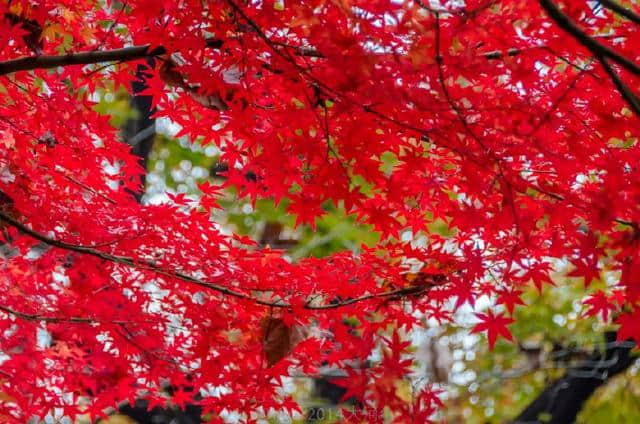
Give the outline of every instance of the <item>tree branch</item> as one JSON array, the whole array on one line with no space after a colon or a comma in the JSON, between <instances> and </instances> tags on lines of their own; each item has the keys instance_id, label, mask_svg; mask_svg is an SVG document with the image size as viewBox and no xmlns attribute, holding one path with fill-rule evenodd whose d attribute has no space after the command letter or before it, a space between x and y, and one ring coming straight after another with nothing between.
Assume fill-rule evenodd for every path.
<instances>
[{"instance_id":1,"label":"tree branch","mask_svg":"<svg viewBox=\"0 0 640 424\"><path fill-rule=\"evenodd\" d=\"M152 261L111 254L90 247L71 244L50 238L33 230L6 214L0 211L0 219L21 232L41 242L54 247L96 257L110 262L124 265L129 267L149 270L161 275L181 280L219 292L219 293L265 306L279 308L293 308L293 304L283 302L260 299L245 293L211 282L205 281L179 271L166 270ZM408 296L419 296L431 290L431 286L412 286L404 288L365 295L339 302L317 305L311 304L311 300L307 301L302 307L308 310L325 310L339 308L369 300L378 299L399 300ZM30 315L23 314L27 319Z\"/></svg>"},{"instance_id":2,"label":"tree branch","mask_svg":"<svg viewBox=\"0 0 640 424\"><path fill-rule=\"evenodd\" d=\"M599 57L599 60L607 73L620 93L623 98L630 107L635 112L636 116L640 117L640 101L636 95L632 91L629 86L625 84L617 73L613 68L606 57Z\"/></svg>"},{"instance_id":3,"label":"tree branch","mask_svg":"<svg viewBox=\"0 0 640 424\"><path fill-rule=\"evenodd\" d=\"M53 68L61 66L92 64L113 61L130 61L152 56L158 56L166 53L165 47L157 47L151 50L149 45L143 46L136 46L118 49L99 51L93 51L60 55L49 55L31 56L0 62L0 76L21 71Z\"/></svg>"},{"instance_id":4,"label":"tree branch","mask_svg":"<svg viewBox=\"0 0 640 424\"><path fill-rule=\"evenodd\" d=\"M26 321L42 322L53 323L60 323L64 322L71 323L81 323L92 324L100 322L91 318L81 317L54 317L35 314L28 314L16 311L12 309L2 305L0 305L0 311L4 312ZM115 321L112 323L122 323L125 321Z\"/></svg>"},{"instance_id":5,"label":"tree branch","mask_svg":"<svg viewBox=\"0 0 640 424\"><path fill-rule=\"evenodd\" d=\"M599 3L606 8L611 10L620 15L630 20L635 23L640 25L640 15L631 10L624 7L612 0L598 0L598 4Z\"/></svg>"},{"instance_id":6,"label":"tree branch","mask_svg":"<svg viewBox=\"0 0 640 424\"><path fill-rule=\"evenodd\" d=\"M596 57L606 57L611 59L619 64L629 71L640 76L640 66L631 60L613 50L609 47L600 43L582 29L551 0L538 0L542 7L555 22L558 26L571 35L584 46L592 52Z\"/></svg>"},{"instance_id":7,"label":"tree branch","mask_svg":"<svg viewBox=\"0 0 640 424\"><path fill-rule=\"evenodd\" d=\"M94 51L71 53L63 55L39 55L23 57L0 62L0 76L22 71L27 71L37 69L48 69L62 66L95 64L106 62L124 62L165 55L168 51L162 45L151 49L150 45L142 45L110 50ZM293 49L296 56L323 58L323 55L313 48L307 47L297 47L279 43L273 44L282 49ZM207 47L216 49L222 47L224 41L214 38L205 40Z\"/></svg>"},{"instance_id":8,"label":"tree branch","mask_svg":"<svg viewBox=\"0 0 640 424\"><path fill-rule=\"evenodd\" d=\"M440 20L439 13L435 12L435 59L438 71L438 80L446 100L450 107L458 118L466 131L487 153L489 151L480 138L472 130L465 116L453 99L450 94L446 84L443 66L443 58L441 54L440 39Z\"/></svg>"},{"instance_id":9,"label":"tree branch","mask_svg":"<svg viewBox=\"0 0 640 424\"><path fill-rule=\"evenodd\" d=\"M640 66L629 59L619 54L607 46L600 43L580 28L569 16L565 14L550 0L540 0L540 4L547 12L552 19L564 30L572 36L596 56L613 82L622 97L638 117L640 117L640 102L638 98L622 80L609 62L609 58L614 61L629 71L640 76ZM640 16L636 15L632 12L611 1L604 0L599 2L605 6L627 17L637 18L640 23Z\"/></svg>"},{"instance_id":10,"label":"tree branch","mask_svg":"<svg viewBox=\"0 0 640 424\"><path fill-rule=\"evenodd\" d=\"M636 360L637 356L631 353L636 344L631 341L616 341L617 332L605 332L605 339L606 343L604 352L596 350L586 360L574 367L569 368L564 376L551 382L521 413L512 423L537 423L542 422L539 416L547 414L547 418L543 422L551 424L561 424L574 422L582 407L596 389L618 374L623 372L631 366Z\"/></svg>"}]
</instances>

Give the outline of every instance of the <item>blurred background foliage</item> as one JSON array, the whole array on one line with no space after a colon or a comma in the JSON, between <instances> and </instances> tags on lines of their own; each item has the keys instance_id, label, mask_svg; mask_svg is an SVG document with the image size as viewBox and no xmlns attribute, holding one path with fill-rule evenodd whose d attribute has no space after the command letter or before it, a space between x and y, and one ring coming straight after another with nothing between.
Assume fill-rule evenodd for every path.
<instances>
[{"instance_id":1,"label":"blurred background foliage","mask_svg":"<svg viewBox=\"0 0 640 424\"><path fill-rule=\"evenodd\" d=\"M500 340L490 353L485 337L469 334L473 311L468 305L456 314L456 327L426 321L424 328L411 335L417 358L414 379L434 382L446 389L445 408L439 417L451 423L503 423L512 419L541 392L549 382L565 373L596 349L603 349L603 331L614 328L601 323L597 318L585 318L582 301L594 290L605 286L614 276L609 275L585 288L583 281L567 276L569 264L560 264L553 278L555 286L544 286L541 294L534 288L526 289L524 296L526 306L516 308L515 323L510 326L515 343ZM228 190L220 204L223 208L215 212L213 219L227 231L248 236L265 245L286 250L289 258L294 261L307 256L324 256L347 249L357 252L362 245L374 246L378 239L378 234L330 204L325 206L326 215L317 220L315 232L308 226L294 227L295 217L287 214L287 199L276 206L271 199L258 200L254 205ZM218 159L220 152L214 145L204 146L171 136L177 132L169 123L158 121L154 145L149 157L145 202L169 202L166 193L184 193L193 200L199 197L198 184L207 180L214 184L222 183ZM639 368L636 364L597 390L584 406L578 418L578 423L640 423L640 383ZM130 109L126 92L102 94L95 107L98 111L109 114L114 125L119 127L136 113ZM310 382L294 379L289 387L307 404L315 406L327 404L327 400L317 396ZM316 422L336 422L338 414L325 414ZM449 231L443 222L433 230L445 235ZM395 159L392 155L384 158L385 166L392 167ZM466 329L460 329L459 323L470 322ZM409 391L406 381L398 390ZM492 304L488 298L484 305L475 305L481 308ZM273 423L281 422L277 416L268 420Z\"/></svg>"},{"instance_id":2,"label":"blurred background foliage","mask_svg":"<svg viewBox=\"0 0 640 424\"><path fill-rule=\"evenodd\" d=\"M448 341L454 359L449 387L451 395L447 402L446 416L450 422L471 423L503 423L513 419L542 392L549 383L567 373L575 372L576 365L588 359L594 350L604 351L605 347L603 332L616 328L604 324L596 317L585 317L582 299L604 282L594 283L586 290L582 281L567 277L564 271L554 276L555 287L545 286L541 294L535 289L527 290L524 295L526 306L516 308L514 323L509 327L514 337L514 343L498 341L493 351L489 352L486 339L480 339L470 350L450 337ZM590 397L583 407L576 423L640 423L640 380L637 362L620 375L609 380ZM546 417L542 415L538 420L544 423Z\"/></svg>"}]
</instances>

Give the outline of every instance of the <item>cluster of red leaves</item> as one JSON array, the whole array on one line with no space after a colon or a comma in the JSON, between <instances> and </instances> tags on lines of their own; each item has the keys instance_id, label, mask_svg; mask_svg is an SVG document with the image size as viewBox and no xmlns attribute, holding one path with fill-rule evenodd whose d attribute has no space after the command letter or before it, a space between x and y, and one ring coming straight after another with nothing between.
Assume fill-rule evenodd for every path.
<instances>
[{"instance_id":1,"label":"cluster of red leaves","mask_svg":"<svg viewBox=\"0 0 640 424\"><path fill-rule=\"evenodd\" d=\"M354 370L349 390L373 408L389 407L399 420L428 420L439 405L436 390L428 386L407 405L394 385L411 367L398 331L417 325L417 315L446 322L457 308L486 294L506 311L481 313L475 331L488 332L490 343L505 335L523 286L548 284L554 259L569 260L586 283L600 276L603 266L620 274L617 291L594 293L588 314L620 314L621 336L638 338L640 185L638 120L597 57L550 18L538 2L521 0L449 2L347 0L275 1L201 0L112 2L16 0L0 4L0 205L7 259L2 262L0 301L2 419L24 422L28 416L85 411L96 416L123 400L142 396L163 404L162 388L171 383L176 405L198 401L217 420L225 410L239 412L250 422L259 412L296 410L298 406L278 391L294 366L310 374L322 363L338 365L382 351L385 360L366 369ZM347 253L290 264L278 252L258 250L243 238L225 236L209 216L218 193L206 184L200 205L174 195L174 204L142 205L134 199L143 170L107 119L93 110L96 93L129 86L148 53L156 56L156 67L148 69L148 89L159 117L166 117L181 127L180 135L221 148L228 170L226 183L248 199L287 197L299 223L313 223L331 201L381 233L381 244L356 256ZM640 41L634 21L585 0L562 1L562 11L590 36L637 64ZM260 324L274 314L289 325L314 327L331 338L311 335L271 367L266 362ZM442 277L441 284L412 285L403 277L409 260ZM404 243L401 233L426 234L427 244ZM625 69L616 74L631 87L638 86L637 74ZM443 221L453 231L446 237L430 230ZM98 52L122 50L100 60ZM383 155L394 158L392 168L384 164ZM85 52L81 59L63 55Z\"/></svg>"}]
</instances>

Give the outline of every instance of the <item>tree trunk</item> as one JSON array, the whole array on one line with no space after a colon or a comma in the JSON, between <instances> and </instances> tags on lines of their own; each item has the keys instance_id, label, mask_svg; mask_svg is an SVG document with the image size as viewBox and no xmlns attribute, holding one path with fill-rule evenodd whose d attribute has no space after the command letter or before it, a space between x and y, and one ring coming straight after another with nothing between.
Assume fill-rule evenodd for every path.
<instances>
[{"instance_id":1,"label":"tree trunk","mask_svg":"<svg viewBox=\"0 0 640 424\"><path fill-rule=\"evenodd\" d=\"M606 343L604 351L594 351L591 356L575 367L569 368L564 376L550 383L538 397L531 402L513 422L519 424L531 423L562 424L573 423L584 404L597 388L607 383L611 378L624 371L634 362L637 356L630 353L635 344L630 341L620 342L616 341L617 332L606 332L605 337Z\"/></svg>"}]
</instances>

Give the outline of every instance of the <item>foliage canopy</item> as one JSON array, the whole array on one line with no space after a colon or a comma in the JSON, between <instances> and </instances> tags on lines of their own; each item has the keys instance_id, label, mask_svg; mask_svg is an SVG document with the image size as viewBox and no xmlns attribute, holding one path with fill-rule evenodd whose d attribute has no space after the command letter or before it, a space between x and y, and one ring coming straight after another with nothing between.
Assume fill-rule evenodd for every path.
<instances>
[{"instance_id":1,"label":"foliage canopy","mask_svg":"<svg viewBox=\"0 0 640 424\"><path fill-rule=\"evenodd\" d=\"M4 241L0 300L2 419L20 422L50 413L100 415L121 401L145 396L153 405L170 401L178 405L199 403L215 423L232 412L249 422L273 411L294 412L300 407L280 390L284 378L294 373L315 374L319 366L334 365L349 373L347 394L357 396L369 410L383 410L401 422L426 422L440 407L439 390L429 383L416 388L407 399L396 384L411 371L412 359L405 333L425 320L455 322L454 312L483 298L492 300L490 310L478 310L470 331L486 334L491 346L500 338L512 339L509 328L527 285L543 290L558 266L570 266L569 276L597 286L585 303L585 314L616 321L620 338L640 338L640 148L638 144L640 49L638 4L630 2L567 0L373 1L348 0L272 1L211 0L45 1L13 0L0 3L0 217ZM144 170L113 124L127 117L105 108L99 99L126 91L142 73L146 78L145 95L151 96L156 118L167 118L190 143L217 149L225 178L221 186L201 180L197 197L171 193L163 203L137 202ZM358 225L353 242L367 241L356 253L348 248L319 259L302 252L296 261L243 235L227 233L214 217L230 191L257 206L269 199L312 231L329 212L349 215Z\"/></svg>"}]
</instances>

